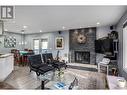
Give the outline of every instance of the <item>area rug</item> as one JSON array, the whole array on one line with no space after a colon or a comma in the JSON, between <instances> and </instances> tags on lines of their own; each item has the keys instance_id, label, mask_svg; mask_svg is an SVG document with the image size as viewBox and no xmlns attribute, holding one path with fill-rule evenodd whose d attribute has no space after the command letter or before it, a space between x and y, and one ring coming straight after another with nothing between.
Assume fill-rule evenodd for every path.
<instances>
[{"instance_id":1,"label":"area rug","mask_svg":"<svg viewBox=\"0 0 127 95\"><path fill-rule=\"evenodd\" d=\"M77 88L81 90L85 90L92 89L90 90L101 89L107 89L106 86L106 75L101 73L95 72L86 71L73 69L68 69L68 73L69 72L75 75L78 80L78 84L79 88Z\"/></svg>"},{"instance_id":2,"label":"area rug","mask_svg":"<svg viewBox=\"0 0 127 95\"><path fill-rule=\"evenodd\" d=\"M29 89L33 90L35 89L39 89L39 88L41 84L41 80L38 79L35 72L29 72L29 67L19 67L19 68L13 71L5 81L5 83L6 83L12 86L13 88L18 89L25 89L25 90ZM75 75L78 80L78 86L79 88L77 89L81 90L96 89L106 89L106 82L105 78L106 79L105 75L100 73L86 70L81 70L77 69L67 68L66 71Z\"/></svg>"}]
</instances>

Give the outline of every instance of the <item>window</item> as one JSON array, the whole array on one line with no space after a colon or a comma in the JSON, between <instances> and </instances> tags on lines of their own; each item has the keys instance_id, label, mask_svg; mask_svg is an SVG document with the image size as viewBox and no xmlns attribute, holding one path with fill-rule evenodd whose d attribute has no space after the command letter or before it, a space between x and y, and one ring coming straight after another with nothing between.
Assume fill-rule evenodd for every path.
<instances>
[{"instance_id":1,"label":"window","mask_svg":"<svg viewBox=\"0 0 127 95\"><path fill-rule=\"evenodd\" d=\"M125 26L124 24L123 31L123 65L124 71L126 69L127 71L127 25Z\"/></svg>"},{"instance_id":2,"label":"window","mask_svg":"<svg viewBox=\"0 0 127 95\"><path fill-rule=\"evenodd\" d=\"M46 38L44 39L39 40L41 39L35 39L33 40L34 46L34 50L35 54L39 54L41 52L46 52L48 48L48 39Z\"/></svg>"},{"instance_id":3,"label":"window","mask_svg":"<svg viewBox=\"0 0 127 95\"><path fill-rule=\"evenodd\" d=\"M35 39L33 40L34 46L34 52L35 54L39 54L39 39Z\"/></svg>"},{"instance_id":4,"label":"window","mask_svg":"<svg viewBox=\"0 0 127 95\"><path fill-rule=\"evenodd\" d=\"M48 49L48 39L42 39L41 42L41 49L43 50L44 49Z\"/></svg>"},{"instance_id":5,"label":"window","mask_svg":"<svg viewBox=\"0 0 127 95\"><path fill-rule=\"evenodd\" d=\"M46 39L41 39L41 52L47 52L48 46L48 39L44 38Z\"/></svg>"}]
</instances>

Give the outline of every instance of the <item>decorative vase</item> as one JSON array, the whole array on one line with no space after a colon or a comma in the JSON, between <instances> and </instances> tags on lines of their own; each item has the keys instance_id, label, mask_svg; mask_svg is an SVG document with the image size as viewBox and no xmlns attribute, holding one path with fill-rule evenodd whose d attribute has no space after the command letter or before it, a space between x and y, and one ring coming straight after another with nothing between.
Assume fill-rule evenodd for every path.
<instances>
[{"instance_id":1,"label":"decorative vase","mask_svg":"<svg viewBox=\"0 0 127 95\"><path fill-rule=\"evenodd\" d=\"M62 81L63 76L64 78L64 73L61 69L57 74L57 77L59 81Z\"/></svg>"}]
</instances>

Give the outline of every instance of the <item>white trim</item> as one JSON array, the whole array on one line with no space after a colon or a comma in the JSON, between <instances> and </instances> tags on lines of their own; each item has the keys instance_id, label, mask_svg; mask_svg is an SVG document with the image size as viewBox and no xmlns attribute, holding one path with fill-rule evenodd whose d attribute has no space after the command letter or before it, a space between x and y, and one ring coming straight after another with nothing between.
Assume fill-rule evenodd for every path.
<instances>
[{"instance_id":1,"label":"white trim","mask_svg":"<svg viewBox=\"0 0 127 95\"><path fill-rule=\"evenodd\" d=\"M124 70L127 74L127 68L124 68L123 66L123 72Z\"/></svg>"},{"instance_id":2,"label":"white trim","mask_svg":"<svg viewBox=\"0 0 127 95\"><path fill-rule=\"evenodd\" d=\"M127 54L126 55L127 51L127 41L126 37L127 33L127 29L125 32L125 30L127 27L123 28L123 64L122 62L123 68L122 66L123 70L127 71L124 69L127 69L127 58L126 60Z\"/></svg>"},{"instance_id":3,"label":"white trim","mask_svg":"<svg viewBox=\"0 0 127 95\"><path fill-rule=\"evenodd\" d=\"M127 21L127 19L126 19L123 24L124 25Z\"/></svg>"}]
</instances>

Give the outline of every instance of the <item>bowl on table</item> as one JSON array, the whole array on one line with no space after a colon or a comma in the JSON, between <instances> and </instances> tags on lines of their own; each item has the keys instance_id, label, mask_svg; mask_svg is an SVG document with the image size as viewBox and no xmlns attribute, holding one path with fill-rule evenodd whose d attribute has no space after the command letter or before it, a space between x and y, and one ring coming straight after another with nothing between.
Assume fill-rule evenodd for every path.
<instances>
[{"instance_id":1,"label":"bowl on table","mask_svg":"<svg viewBox=\"0 0 127 95\"><path fill-rule=\"evenodd\" d=\"M126 80L124 79L117 79L118 86L122 88L124 88L126 85Z\"/></svg>"}]
</instances>

